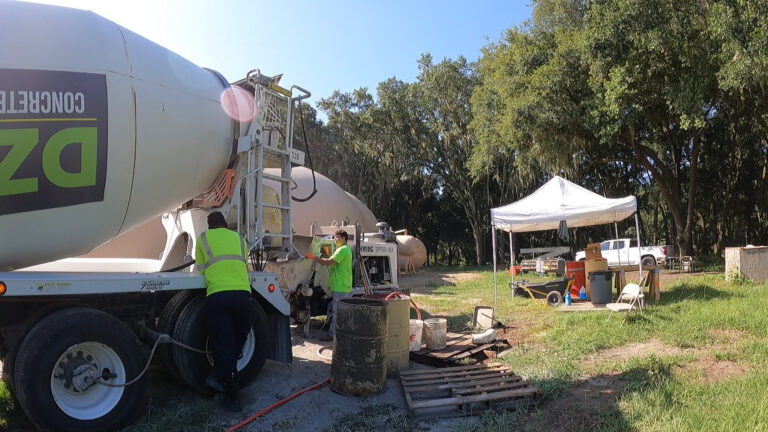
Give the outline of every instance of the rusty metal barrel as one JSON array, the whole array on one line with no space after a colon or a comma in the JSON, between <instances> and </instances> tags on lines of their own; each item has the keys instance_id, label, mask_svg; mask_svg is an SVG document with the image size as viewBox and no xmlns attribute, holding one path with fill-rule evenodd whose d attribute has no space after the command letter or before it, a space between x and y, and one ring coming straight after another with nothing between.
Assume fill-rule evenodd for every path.
<instances>
[{"instance_id":1,"label":"rusty metal barrel","mask_svg":"<svg viewBox=\"0 0 768 432\"><path fill-rule=\"evenodd\" d=\"M397 292L387 294L371 294L363 297L369 299L383 300L387 302L388 317L387 336L387 377L397 377L400 371L409 369L410 364L409 355L410 317L410 297L404 294Z\"/></svg>"},{"instance_id":2,"label":"rusty metal barrel","mask_svg":"<svg viewBox=\"0 0 768 432\"><path fill-rule=\"evenodd\" d=\"M388 315L387 302L379 300L356 298L340 299L337 305L336 329L330 376L330 386L333 391L341 394L355 396L368 396L383 392L386 386L387 362L386 364Z\"/></svg>"}]
</instances>

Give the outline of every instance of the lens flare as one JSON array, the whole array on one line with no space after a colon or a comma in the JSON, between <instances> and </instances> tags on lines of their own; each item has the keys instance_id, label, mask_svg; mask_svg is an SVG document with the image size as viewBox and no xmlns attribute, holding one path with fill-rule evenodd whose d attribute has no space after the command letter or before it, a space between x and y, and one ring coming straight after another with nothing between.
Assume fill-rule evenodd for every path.
<instances>
[{"instance_id":1,"label":"lens flare","mask_svg":"<svg viewBox=\"0 0 768 432\"><path fill-rule=\"evenodd\" d=\"M226 114L233 119L240 122L247 122L251 120L255 117L255 110L253 106L253 96L244 89L238 86L232 86L222 92L220 96L220 102Z\"/></svg>"}]
</instances>

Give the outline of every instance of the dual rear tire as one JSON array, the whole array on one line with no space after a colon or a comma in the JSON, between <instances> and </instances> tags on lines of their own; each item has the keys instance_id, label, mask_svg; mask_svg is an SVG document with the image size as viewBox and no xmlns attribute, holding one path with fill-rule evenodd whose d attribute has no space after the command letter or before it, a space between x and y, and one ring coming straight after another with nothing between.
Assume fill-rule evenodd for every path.
<instances>
[{"instance_id":1,"label":"dual rear tire","mask_svg":"<svg viewBox=\"0 0 768 432\"><path fill-rule=\"evenodd\" d=\"M147 362L146 351L130 328L115 316L94 308L75 306L53 312L43 318L25 335L13 360L13 388L19 404L32 423L40 430L75 431L104 431L121 429L135 420L144 404L147 378L145 374L131 385L119 386L139 376ZM167 333L183 344L206 351L208 347L203 315L204 297L198 292L179 292L166 306L158 322L158 330ZM264 366L270 344L269 322L263 309L256 300L251 299L252 328L238 362L238 382L241 386L250 382ZM191 351L176 345L162 344L158 348L161 358L171 373L182 381L202 392L209 393L203 382L212 369L213 361L209 355Z\"/></svg>"},{"instance_id":2,"label":"dual rear tire","mask_svg":"<svg viewBox=\"0 0 768 432\"><path fill-rule=\"evenodd\" d=\"M248 335L237 363L237 383L241 386L250 383L261 370L266 362L268 348L270 344L269 322L263 309L255 299L251 298L251 330ZM199 353L174 344L171 349L172 359L166 362L166 367L172 368L181 380L199 391L207 394L211 391L203 384L213 367L213 360L210 354ZM203 310L204 296L197 296L182 307L175 324L172 337L179 342L202 351L209 351L209 342L206 334Z\"/></svg>"}]
</instances>

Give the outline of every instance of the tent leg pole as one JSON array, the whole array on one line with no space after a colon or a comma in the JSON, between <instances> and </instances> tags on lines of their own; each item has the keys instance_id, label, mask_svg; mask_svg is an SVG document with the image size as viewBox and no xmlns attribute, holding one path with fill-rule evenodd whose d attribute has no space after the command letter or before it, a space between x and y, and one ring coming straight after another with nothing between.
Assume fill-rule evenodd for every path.
<instances>
[{"instance_id":1,"label":"tent leg pole","mask_svg":"<svg viewBox=\"0 0 768 432\"><path fill-rule=\"evenodd\" d=\"M498 311L497 287L497 277L496 266L497 262L496 257L496 232L495 228L492 223L492 232L493 268L494 293L494 311Z\"/></svg>"},{"instance_id":2,"label":"tent leg pole","mask_svg":"<svg viewBox=\"0 0 768 432\"><path fill-rule=\"evenodd\" d=\"M514 267L516 260L514 253L514 242L511 230L509 233L510 243L510 252L511 262L512 264L510 269L510 273L511 281L514 282Z\"/></svg>"},{"instance_id":3,"label":"tent leg pole","mask_svg":"<svg viewBox=\"0 0 768 432\"><path fill-rule=\"evenodd\" d=\"M639 231L639 224L637 212L636 211L635 216L636 231L637 237L638 250L639 268L639 278L641 282L642 280L642 257L640 253L641 247Z\"/></svg>"},{"instance_id":4,"label":"tent leg pole","mask_svg":"<svg viewBox=\"0 0 768 432\"><path fill-rule=\"evenodd\" d=\"M514 242L512 233L510 230L509 235L510 249L510 253L511 269L513 268L516 262L516 258L514 254Z\"/></svg>"},{"instance_id":5,"label":"tent leg pole","mask_svg":"<svg viewBox=\"0 0 768 432\"><path fill-rule=\"evenodd\" d=\"M615 236L614 238L618 239L619 237L617 222L614 221ZM620 267L621 265L621 254L619 250L618 257L618 261ZM629 264L629 259L628 262Z\"/></svg>"}]
</instances>

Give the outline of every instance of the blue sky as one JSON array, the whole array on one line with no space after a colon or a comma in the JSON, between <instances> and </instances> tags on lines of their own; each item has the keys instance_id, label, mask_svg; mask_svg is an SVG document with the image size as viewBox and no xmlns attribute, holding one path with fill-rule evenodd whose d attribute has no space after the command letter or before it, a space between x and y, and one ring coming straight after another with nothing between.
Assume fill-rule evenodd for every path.
<instances>
[{"instance_id":1,"label":"blue sky","mask_svg":"<svg viewBox=\"0 0 768 432\"><path fill-rule=\"evenodd\" d=\"M530 17L531 10L527 0L392 0L384 1L362 0L287 1L265 0L72 0L34 0L40 2L91 10L181 55L200 66L216 69L231 82L243 78L249 70L258 68L267 75L283 74L282 86L298 85L312 92L311 104L337 90L347 92L366 86L373 94L378 83L394 76L407 82L414 81L418 72L416 63L421 53L431 53L436 61L461 56L476 61L482 47L490 41L498 41L505 29L518 25Z\"/></svg>"}]
</instances>

